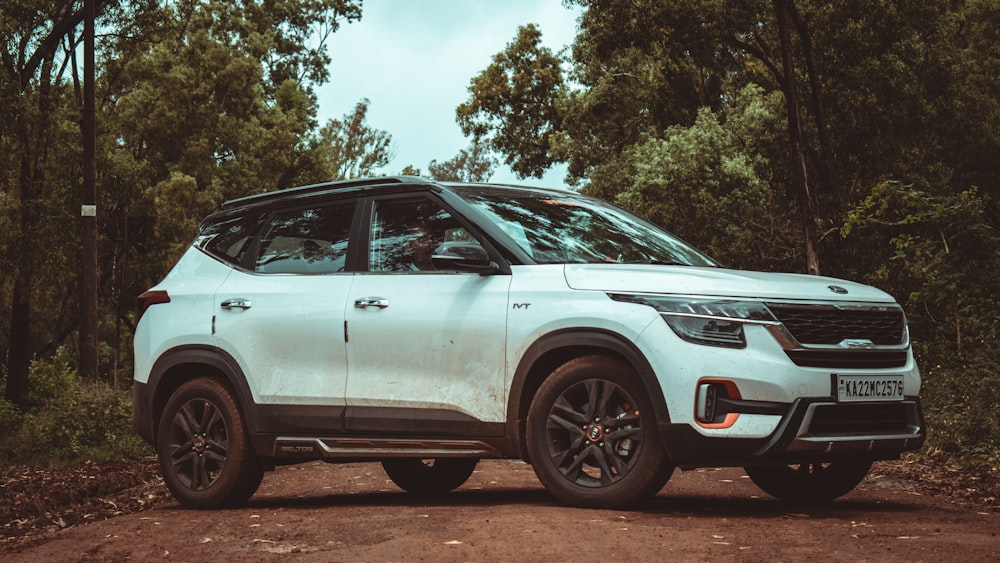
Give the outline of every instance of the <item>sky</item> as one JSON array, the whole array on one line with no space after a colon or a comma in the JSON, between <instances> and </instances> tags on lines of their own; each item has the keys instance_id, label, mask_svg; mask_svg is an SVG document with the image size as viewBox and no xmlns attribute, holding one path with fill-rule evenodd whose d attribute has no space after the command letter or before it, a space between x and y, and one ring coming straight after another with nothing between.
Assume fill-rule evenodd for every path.
<instances>
[{"instance_id":1,"label":"sky","mask_svg":"<svg viewBox=\"0 0 1000 563\"><path fill-rule=\"evenodd\" d=\"M328 45L331 58L330 81L317 90L320 122L344 118L363 97L369 100L368 125L391 134L395 157L381 173L394 175L410 164L426 174L429 161L447 162L470 144L455 121L455 107L469 99L468 87L472 78L488 66L495 55L514 39L519 26L534 23L541 29L543 44L556 52L573 42L580 9L566 9L560 0L363 0L361 21L343 25L330 39ZM500 161L491 181L556 186L562 185L565 167L553 169L542 179L519 179Z\"/></svg>"}]
</instances>

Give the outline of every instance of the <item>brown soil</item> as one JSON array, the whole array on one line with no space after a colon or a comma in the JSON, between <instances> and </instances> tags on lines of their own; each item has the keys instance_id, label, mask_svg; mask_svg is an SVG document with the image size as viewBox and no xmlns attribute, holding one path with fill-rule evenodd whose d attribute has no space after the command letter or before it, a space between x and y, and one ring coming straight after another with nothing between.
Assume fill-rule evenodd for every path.
<instances>
[{"instance_id":1,"label":"brown soil","mask_svg":"<svg viewBox=\"0 0 1000 563\"><path fill-rule=\"evenodd\" d=\"M164 486L153 458L104 465L87 465L81 468L57 470L23 470L0 480L0 554L21 552L72 535L64 528L75 528L78 536L82 525L113 519L152 509L154 515L179 508ZM950 462L915 458L902 461L877 463L863 486L866 497L886 492L934 499L935 504L954 505L956 510L981 514L1000 513L1000 471L971 470ZM322 463L279 469L273 480L278 494L292 494L293 504L299 497L295 490L330 490L329 480ZM554 504L539 490L528 467L493 463L480 473L479 479L488 479L485 485L470 487L481 490L499 482L516 482L532 490L519 493L532 503ZM368 466L365 479L357 481L345 494L356 495L386 494L385 476ZM276 502L266 488L250 503L263 502L266 506ZM469 508L470 500L457 500L456 511ZM390 500L383 507L387 513L397 509L396 500ZM709 502L717 501L718 492L704 491ZM673 502L696 502L682 496ZM372 496L376 510L382 501ZM682 477L681 494L686 490ZM505 477L505 473L513 470L515 474ZM732 477L721 482L733 483ZM178 529L177 534L190 533ZM875 500L876 506L885 501ZM484 497L487 506L491 501Z\"/></svg>"}]
</instances>

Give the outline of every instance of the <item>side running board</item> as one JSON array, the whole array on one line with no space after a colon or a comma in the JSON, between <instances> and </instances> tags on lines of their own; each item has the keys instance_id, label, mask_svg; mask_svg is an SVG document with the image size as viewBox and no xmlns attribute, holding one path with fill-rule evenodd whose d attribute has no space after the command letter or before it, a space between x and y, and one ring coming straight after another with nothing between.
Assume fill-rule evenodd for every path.
<instances>
[{"instance_id":1,"label":"side running board","mask_svg":"<svg viewBox=\"0 0 1000 563\"><path fill-rule=\"evenodd\" d=\"M497 458L504 456L494 448L482 442L473 440L451 440L443 441L383 439L332 438L277 437L274 443L273 457L283 459L313 459L334 460L400 458L437 458L444 457Z\"/></svg>"}]
</instances>

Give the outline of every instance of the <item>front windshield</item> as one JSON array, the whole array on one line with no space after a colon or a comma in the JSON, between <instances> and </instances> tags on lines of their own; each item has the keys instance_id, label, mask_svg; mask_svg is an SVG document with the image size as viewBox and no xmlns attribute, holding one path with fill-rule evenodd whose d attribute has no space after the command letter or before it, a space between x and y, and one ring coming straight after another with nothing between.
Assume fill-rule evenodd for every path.
<instances>
[{"instance_id":1,"label":"front windshield","mask_svg":"<svg viewBox=\"0 0 1000 563\"><path fill-rule=\"evenodd\" d=\"M548 264L563 263L633 263L672 264L698 266L718 266L715 262L692 247L666 232L618 208L597 200L572 194L506 190L459 190L460 195L491 217L526 252L538 263Z\"/></svg>"}]
</instances>

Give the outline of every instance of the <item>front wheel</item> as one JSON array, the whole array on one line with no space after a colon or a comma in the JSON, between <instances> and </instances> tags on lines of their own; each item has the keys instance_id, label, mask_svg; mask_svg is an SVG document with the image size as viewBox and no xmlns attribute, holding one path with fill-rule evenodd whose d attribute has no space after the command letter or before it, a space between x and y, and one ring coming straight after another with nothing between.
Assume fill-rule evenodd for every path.
<instances>
[{"instance_id":1,"label":"front wheel","mask_svg":"<svg viewBox=\"0 0 1000 563\"><path fill-rule=\"evenodd\" d=\"M848 493L864 480L873 463L869 460L821 462L774 466L752 466L744 468L748 475L759 488L778 499L805 504L827 502Z\"/></svg>"},{"instance_id":2,"label":"front wheel","mask_svg":"<svg viewBox=\"0 0 1000 563\"><path fill-rule=\"evenodd\" d=\"M187 508L208 509L242 504L255 492L261 482L264 472L262 464L253 451L245 425L236 400L228 387L215 378L198 378L182 384L168 399L159 421L156 444L160 468L166 484L176 499Z\"/></svg>"},{"instance_id":3,"label":"front wheel","mask_svg":"<svg viewBox=\"0 0 1000 563\"><path fill-rule=\"evenodd\" d=\"M530 460L538 478L550 493L563 502L577 506L606 508L627 506L650 498L666 483L673 471L660 442L652 407L645 389L632 367L614 358L594 355L577 358L559 367L543 382L531 404L527 419L527 443Z\"/></svg>"},{"instance_id":4,"label":"front wheel","mask_svg":"<svg viewBox=\"0 0 1000 563\"><path fill-rule=\"evenodd\" d=\"M412 458L391 458L382 461L383 468L392 481L399 487L408 492L419 495L434 495L446 493L464 484L472 474L478 462L477 458L442 458L425 460Z\"/></svg>"}]
</instances>

